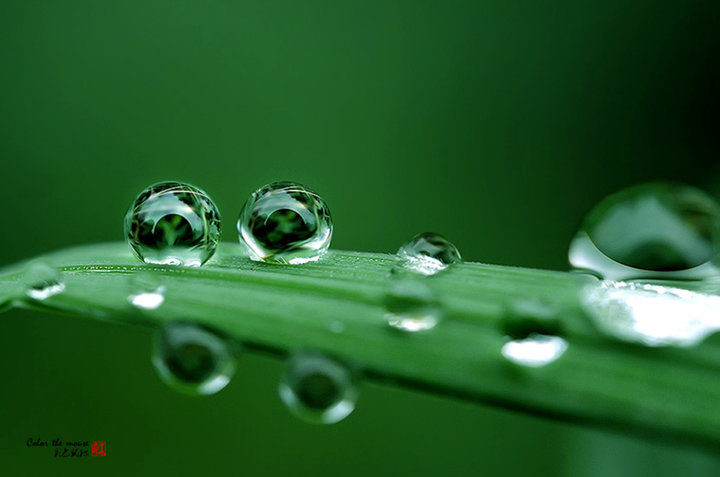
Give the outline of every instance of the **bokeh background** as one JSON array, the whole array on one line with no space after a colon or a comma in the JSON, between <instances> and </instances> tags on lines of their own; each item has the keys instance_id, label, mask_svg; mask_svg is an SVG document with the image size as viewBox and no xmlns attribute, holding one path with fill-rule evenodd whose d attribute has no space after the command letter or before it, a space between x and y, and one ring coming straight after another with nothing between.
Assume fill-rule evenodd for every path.
<instances>
[{"instance_id":1,"label":"bokeh background","mask_svg":"<svg viewBox=\"0 0 720 477\"><path fill-rule=\"evenodd\" d=\"M652 179L680 180L720 194L719 124L718 1L389 1L67 1L1 0L0 13L0 198L4 203L0 265L73 244L122 240L122 216L135 194L155 180L186 180L210 192L225 219L224 240L237 240L233 223L248 193L273 179L305 182L326 198L336 220L333 248L391 252L416 232L432 230L450 237L468 260L561 270L567 268L566 252L570 237L586 211L602 197L624 186ZM196 399L172 392L157 379L149 361L151 334L145 330L35 312L11 311L0 319L0 463L4 475L96 474L281 475L400 475L671 476L720 475L720 459L706 452L553 422L367 382L355 414L337 426L315 427L293 419L275 395L282 362L248 354L231 384L218 395ZM55 459L51 450L25 447L27 438L107 441L108 458Z\"/></svg>"}]
</instances>

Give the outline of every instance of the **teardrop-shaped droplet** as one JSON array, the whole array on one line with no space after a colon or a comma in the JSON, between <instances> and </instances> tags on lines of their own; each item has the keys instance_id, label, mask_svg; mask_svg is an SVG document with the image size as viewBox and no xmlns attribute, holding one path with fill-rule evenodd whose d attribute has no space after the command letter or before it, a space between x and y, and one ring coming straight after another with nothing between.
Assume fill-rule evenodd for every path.
<instances>
[{"instance_id":1,"label":"teardrop-shaped droplet","mask_svg":"<svg viewBox=\"0 0 720 477\"><path fill-rule=\"evenodd\" d=\"M409 241L401 246L397 253L405 268L424 275L433 275L448 268L451 264L460 263L462 259L458 250L449 240L439 234L426 232L417 235Z\"/></svg>"},{"instance_id":2,"label":"teardrop-shaped droplet","mask_svg":"<svg viewBox=\"0 0 720 477\"><path fill-rule=\"evenodd\" d=\"M198 267L205 263L215 252L220 234L220 216L216 205L204 191L191 185L178 182L162 182L152 185L141 192L130 207L125 218L125 235L135 255L142 261L147 263Z\"/></svg>"},{"instance_id":3,"label":"teardrop-shaped droplet","mask_svg":"<svg viewBox=\"0 0 720 477\"><path fill-rule=\"evenodd\" d=\"M400 272L392 273L389 278L386 292L384 297L385 317L389 326L396 330L412 333L430 330L438 324L442 317L442 310L437 298L427 284L425 278Z\"/></svg>"},{"instance_id":4,"label":"teardrop-shaped droplet","mask_svg":"<svg viewBox=\"0 0 720 477\"><path fill-rule=\"evenodd\" d=\"M358 395L353 374L346 366L319 353L302 352L292 356L289 362L287 370L279 386L279 394L282 401L294 415L308 422L316 424L332 424L343 420L354 410Z\"/></svg>"},{"instance_id":5,"label":"teardrop-shaped droplet","mask_svg":"<svg viewBox=\"0 0 720 477\"><path fill-rule=\"evenodd\" d=\"M131 305L137 308L145 310L153 310L158 308L164 303L165 299L166 286L162 285L159 277L150 273L140 273L130 277L129 282L129 291L128 300Z\"/></svg>"},{"instance_id":6,"label":"teardrop-shaped droplet","mask_svg":"<svg viewBox=\"0 0 720 477\"><path fill-rule=\"evenodd\" d=\"M241 211L237 224L240 240L247 245L252 260L291 264L300 264L318 260L329 248L332 236L333 226L329 208L321 197L306 187L293 182L274 182L263 187L252 194Z\"/></svg>"},{"instance_id":7,"label":"teardrop-shaped droplet","mask_svg":"<svg viewBox=\"0 0 720 477\"><path fill-rule=\"evenodd\" d=\"M44 262L40 261L32 261L27 267L22 277L22 281L25 287L25 294L30 298L34 300L41 301L45 300L64 291L66 286L62 279L61 274L59 270Z\"/></svg>"},{"instance_id":8,"label":"teardrop-shaped droplet","mask_svg":"<svg viewBox=\"0 0 720 477\"><path fill-rule=\"evenodd\" d=\"M571 265L578 269L589 270L604 278L612 279L649 278L669 278L696 279L718 274L717 260L720 249L720 208L714 200L700 190L680 184L662 183L652 183L632 187L610 196L598 204L586 218L570 247L569 258Z\"/></svg>"},{"instance_id":9,"label":"teardrop-shaped droplet","mask_svg":"<svg viewBox=\"0 0 720 477\"><path fill-rule=\"evenodd\" d=\"M162 380L175 389L191 395L206 395L218 392L228 384L235 370L235 355L232 344L208 328L191 323L174 322L157 329L153 349L152 362Z\"/></svg>"}]
</instances>

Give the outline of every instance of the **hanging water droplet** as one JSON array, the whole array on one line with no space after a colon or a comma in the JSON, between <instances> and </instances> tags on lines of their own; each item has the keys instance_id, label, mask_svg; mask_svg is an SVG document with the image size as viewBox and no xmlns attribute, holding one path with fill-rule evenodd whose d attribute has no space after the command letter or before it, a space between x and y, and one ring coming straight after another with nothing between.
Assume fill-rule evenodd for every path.
<instances>
[{"instance_id":1,"label":"hanging water droplet","mask_svg":"<svg viewBox=\"0 0 720 477\"><path fill-rule=\"evenodd\" d=\"M441 308L435 295L421 277L399 273L392 273L388 281L388 287L384 297L385 317L389 326L394 329L412 333L430 330L436 326L440 320L442 315Z\"/></svg>"},{"instance_id":2,"label":"hanging water droplet","mask_svg":"<svg viewBox=\"0 0 720 477\"><path fill-rule=\"evenodd\" d=\"M572 267L593 271L602 277L611 279L648 278L684 278L696 279L718 274L717 260L720 249L720 208L714 200L700 190L685 185L664 183L652 183L632 187L608 197L595 207L587 217L570 246L569 259Z\"/></svg>"},{"instance_id":3,"label":"hanging water droplet","mask_svg":"<svg viewBox=\"0 0 720 477\"><path fill-rule=\"evenodd\" d=\"M218 392L228 384L235 370L234 352L232 344L207 328L190 323L174 322L157 329L153 347L152 362L162 380L170 386L184 393L195 395L206 395Z\"/></svg>"},{"instance_id":4,"label":"hanging water droplet","mask_svg":"<svg viewBox=\"0 0 720 477\"><path fill-rule=\"evenodd\" d=\"M281 263L300 264L318 260L329 248L333 230L333 225L330 212L324 200L318 195L302 185L291 182L274 182L263 187L252 194L242 209L237 224L240 240L248 246L251 258L255 260Z\"/></svg>"},{"instance_id":5,"label":"hanging water droplet","mask_svg":"<svg viewBox=\"0 0 720 477\"><path fill-rule=\"evenodd\" d=\"M332 424L343 420L354 410L358 395L353 374L347 367L329 358L317 353L304 352L293 355L290 360L287 370L279 386L279 394L282 401L294 415L308 422L318 424Z\"/></svg>"},{"instance_id":6,"label":"hanging water droplet","mask_svg":"<svg viewBox=\"0 0 720 477\"><path fill-rule=\"evenodd\" d=\"M567 340L558 336L554 336L532 333L525 338L510 340L503 345L501 352L504 358L518 365L533 368L545 366L556 361L561 356L564 354L568 347Z\"/></svg>"},{"instance_id":7,"label":"hanging water droplet","mask_svg":"<svg viewBox=\"0 0 720 477\"><path fill-rule=\"evenodd\" d=\"M22 281L25 287L25 292L27 296L35 300L42 301L47 299L64 291L66 287L61 278L60 271L48 264L40 261L34 261L29 264L26 269L22 278Z\"/></svg>"},{"instance_id":8,"label":"hanging water droplet","mask_svg":"<svg viewBox=\"0 0 720 477\"><path fill-rule=\"evenodd\" d=\"M160 283L160 279L156 276L152 274L141 273L130 277L129 284L130 292L128 299L130 304L138 308L146 310L153 310L158 308L164 303L165 297L166 287Z\"/></svg>"},{"instance_id":9,"label":"hanging water droplet","mask_svg":"<svg viewBox=\"0 0 720 477\"><path fill-rule=\"evenodd\" d=\"M459 251L451 242L441 235L433 233L422 233L417 235L399 248L397 255L402 261L405 268L424 275L432 275L446 269L451 265L462 261Z\"/></svg>"},{"instance_id":10,"label":"hanging water droplet","mask_svg":"<svg viewBox=\"0 0 720 477\"><path fill-rule=\"evenodd\" d=\"M147 263L199 267L215 253L220 233L220 217L217 207L205 192L191 185L177 182L161 182L147 188L139 194L125 216L125 234L132 249L138 258Z\"/></svg>"},{"instance_id":11,"label":"hanging water droplet","mask_svg":"<svg viewBox=\"0 0 720 477\"><path fill-rule=\"evenodd\" d=\"M720 330L720 296L692 291L675 287L643 283L619 281L604 281L598 284L585 286L581 293L581 302L585 311L599 330L620 340L651 346L668 346L685 347L697 345L709 335Z\"/></svg>"}]
</instances>

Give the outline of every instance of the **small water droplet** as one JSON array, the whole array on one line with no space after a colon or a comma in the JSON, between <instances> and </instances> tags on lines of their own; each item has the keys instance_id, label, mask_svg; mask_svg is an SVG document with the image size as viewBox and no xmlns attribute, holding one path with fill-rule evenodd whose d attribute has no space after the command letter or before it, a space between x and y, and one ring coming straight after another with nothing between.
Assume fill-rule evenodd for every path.
<instances>
[{"instance_id":1,"label":"small water droplet","mask_svg":"<svg viewBox=\"0 0 720 477\"><path fill-rule=\"evenodd\" d=\"M585 311L599 330L615 338L648 346L666 346L685 347L697 345L709 335L720 330L720 296L692 291L675 287L643 283L619 281L604 281L598 284L584 287L581 293L581 302Z\"/></svg>"},{"instance_id":2,"label":"small water droplet","mask_svg":"<svg viewBox=\"0 0 720 477\"><path fill-rule=\"evenodd\" d=\"M66 284L62 281L60 271L45 262L35 261L29 264L24 273L22 280L25 286L25 292L28 297L35 300L42 301L63 292L66 288Z\"/></svg>"},{"instance_id":3,"label":"small water droplet","mask_svg":"<svg viewBox=\"0 0 720 477\"><path fill-rule=\"evenodd\" d=\"M532 368L542 367L554 362L565 353L568 347L567 340L558 336L554 336L532 333L524 339L514 339L507 342L503 345L501 352L504 358L518 365Z\"/></svg>"},{"instance_id":4,"label":"small water droplet","mask_svg":"<svg viewBox=\"0 0 720 477\"><path fill-rule=\"evenodd\" d=\"M507 335L512 339L523 339L532 334L558 336L562 334L560 315L560 310L554 306L539 300L531 299L520 299L514 301L508 305L501 320L502 332Z\"/></svg>"},{"instance_id":5,"label":"small water droplet","mask_svg":"<svg viewBox=\"0 0 720 477\"><path fill-rule=\"evenodd\" d=\"M451 264L460 263L462 259L458 250L451 242L444 237L438 234L425 232L417 235L409 241L401 246L396 255L402 260L404 268L425 275L433 275L448 268Z\"/></svg>"},{"instance_id":6,"label":"small water droplet","mask_svg":"<svg viewBox=\"0 0 720 477\"><path fill-rule=\"evenodd\" d=\"M719 274L717 264L720 247L720 208L713 199L700 190L680 184L662 183L650 183L629 188L610 196L599 203L585 219L569 250L569 259L572 266L578 269L589 270L606 279L657 278L697 279Z\"/></svg>"},{"instance_id":7,"label":"small water droplet","mask_svg":"<svg viewBox=\"0 0 720 477\"><path fill-rule=\"evenodd\" d=\"M140 273L131 277L129 281L130 291L128 298L129 303L135 307L146 310L153 310L158 308L164 303L165 297L166 287L160 283L160 279L152 274L148 273Z\"/></svg>"},{"instance_id":8,"label":"small water droplet","mask_svg":"<svg viewBox=\"0 0 720 477\"><path fill-rule=\"evenodd\" d=\"M152 362L162 380L175 389L191 395L206 395L218 392L228 384L235 371L235 359L232 345L210 329L192 323L174 322L157 329L153 347Z\"/></svg>"},{"instance_id":9,"label":"small water droplet","mask_svg":"<svg viewBox=\"0 0 720 477\"><path fill-rule=\"evenodd\" d=\"M336 334L340 334L344 331L345 327L345 325L341 322L336 320L332 320L334 321L331 321L329 326L331 331L332 332Z\"/></svg>"},{"instance_id":10,"label":"small water droplet","mask_svg":"<svg viewBox=\"0 0 720 477\"><path fill-rule=\"evenodd\" d=\"M140 193L128 210L125 219L125 235L135 255L142 261L148 263L179 266L198 267L205 263L215 253L220 233L220 216L216 205L204 191L191 185L178 182L162 182L150 186Z\"/></svg>"},{"instance_id":11,"label":"small water droplet","mask_svg":"<svg viewBox=\"0 0 720 477\"><path fill-rule=\"evenodd\" d=\"M252 194L241 211L237 224L240 240L248 246L251 258L258 261L294 264L300 264L318 260L329 248L333 230L333 224L329 209L321 197L306 187L293 182L274 182L263 187Z\"/></svg>"},{"instance_id":12,"label":"small water droplet","mask_svg":"<svg viewBox=\"0 0 720 477\"><path fill-rule=\"evenodd\" d=\"M293 414L307 422L318 424L331 424L339 422L345 418L354 410L358 395L353 374L348 368L338 362L318 353L302 352L292 356L285 374L279 386L279 394L282 401Z\"/></svg>"},{"instance_id":13,"label":"small water droplet","mask_svg":"<svg viewBox=\"0 0 720 477\"><path fill-rule=\"evenodd\" d=\"M393 273L390 277L387 290L384 297L385 317L389 326L396 330L413 333L430 330L438 324L442 316L441 308L435 295L422 278L410 275Z\"/></svg>"}]
</instances>

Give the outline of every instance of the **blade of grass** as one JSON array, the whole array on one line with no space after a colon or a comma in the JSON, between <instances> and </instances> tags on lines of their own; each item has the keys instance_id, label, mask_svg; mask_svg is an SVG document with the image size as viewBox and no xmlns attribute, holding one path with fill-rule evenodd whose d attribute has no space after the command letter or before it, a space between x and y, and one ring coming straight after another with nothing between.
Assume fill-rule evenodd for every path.
<instances>
[{"instance_id":1,"label":"blade of grass","mask_svg":"<svg viewBox=\"0 0 720 477\"><path fill-rule=\"evenodd\" d=\"M671 439L713 449L720 445L720 348L710 343L689 349L651 348L614 341L598 333L584 316L579 300L579 291L591 279L577 274L465 263L426 280L439 297L447 317L438 327L424 333L404 334L388 328L384 317L383 298L389 270L396 263L391 255L354 252L330 251L321 261L300 266L273 265L249 261L239 244L221 244L215 257L200 269L143 265L136 260L123 242L64 249L41 258L61 271L66 290L43 301L28 300L24 295L23 272L26 262L0 269L0 303L144 326L157 326L169 321L180 319L207 325L239 341L249 348L282 356L298 349L315 349L362 367L366 377L571 422L609 427L662 439ZM542 368L523 368L506 361L499 352L506 341L504 330L509 308L519 302L538 303L555 310L569 348L558 361ZM166 288L164 304L155 310L142 312L129 304L133 277L150 273Z\"/></svg>"}]
</instances>

